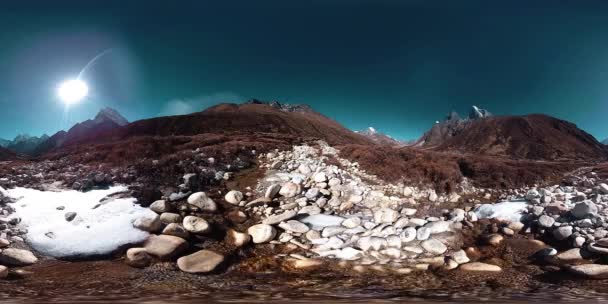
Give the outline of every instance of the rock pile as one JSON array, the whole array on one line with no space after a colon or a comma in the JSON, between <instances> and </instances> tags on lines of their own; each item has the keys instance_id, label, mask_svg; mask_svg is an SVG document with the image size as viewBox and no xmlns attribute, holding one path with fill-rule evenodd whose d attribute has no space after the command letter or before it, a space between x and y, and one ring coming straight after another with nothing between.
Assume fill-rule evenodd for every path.
<instances>
[{"instance_id":1,"label":"rock pile","mask_svg":"<svg viewBox=\"0 0 608 304\"><path fill-rule=\"evenodd\" d=\"M17 226L21 220L16 217L10 217L10 214L14 212L14 208L8 204L12 202L4 188L0 187L0 279L7 276L9 271L8 266L26 266L36 263L38 260L32 252L24 249L19 249L26 247L22 235L28 232Z\"/></svg>"}]
</instances>

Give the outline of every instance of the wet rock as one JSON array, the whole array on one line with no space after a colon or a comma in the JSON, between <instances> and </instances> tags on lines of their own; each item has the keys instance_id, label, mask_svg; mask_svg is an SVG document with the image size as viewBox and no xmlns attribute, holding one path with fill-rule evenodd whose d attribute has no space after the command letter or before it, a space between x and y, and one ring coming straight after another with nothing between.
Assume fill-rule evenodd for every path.
<instances>
[{"instance_id":1,"label":"wet rock","mask_svg":"<svg viewBox=\"0 0 608 304\"><path fill-rule=\"evenodd\" d=\"M604 279L608 278L608 265L594 264L584 264L582 265L576 265L567 267L567 270L572 273L586 278L595 279Z\"/></svg>"},{"instance_id":2,"label":"wet rock","mask_svg":"<svg viewBox=\"0 0 608 304\"><path fill-rule=\"evenodd\" d=\"M251 241L251 236L247 233L242 233L237 231L233 229L229 229L227 232L227 237L228 243L229 243L238 248L243 246L247 244Z\"/></svg>"},{"instance_id":3,"label":"wet rock","mask_svg":"<svg viewBox=\"0 0 608 304\"><path fill-rule=\"evenodd\" d=\"M296 233L305 233L309 231L310 229L308 226L298 221L294 220L290 220L285 222L281 222L278 226L282 229L286 231L288 231Z\"/></svg>"},{"instance_id":4,"label":"wet rock","mask_svg":"<svg viewBox=\"0 0 608 304\"><path fill-rule=\"evenodd\" d=\"M183 220L183 226L185 229L187 231L194 234L203 234L208 233L211 229L211 227L208 222L204 219L199 217L193 216L186 216Z\"/></svg>"},{"instance_id":5,"label":"wet rock","mask_svg":"<svg viewBox=\"0 0 608 304\"><path fill-rule=\"evenodd\" d=\"M345 231L346 229L345 227L339 226L327 226L329 227L325 227L322 232L322 237L331 237L339 234Z\"/></svg>"},{"instance_id":6,"label":"wet rock","mask_svg":"<svg viewBox=\"0 0 608 304\"><path fill-rule=\"evenodd\" d=\"M150 218L145 217L136 219L133 223L133 226L138 229L145 231L154 233L159 231L162 227L162 222L161 224L160 216L157 215L156 217Z\"/></svg>"},{"instance_id":7,"label":"wet rock","mask_svg":"<svg viewBox=\"0 0 608 304\"><path fill-rule=\"evenodd\" d=\"M21 249L12 248L3 249L0 253L0 264L11 266L25 266L35 264L38 260L34 254L30 251Z\"/></svg>"},{"instance_id":8,"label":"wet rock","mask_svg":"<svg viewBox=\"0 0 608 304\"><path fill-rule=\"evenodd\" d=\"M587 247L588 251L594 253L602 255L604 255L608 254L608 248L606 247L599 246L598 244L594 243L589 243Z\"/></svg>"},{"instance_id":9,"label":"wet rock","mask_svg":"<svg viewBox=\"0 0 608 304\"><path fill-rule=\"evenodd\" d=\"M225 195L225 201L233 205L239 205L239 203L243 200L244 196L242 192L234 190L230 191Z\"/></svg>"},{"instance_id":10,"label":"wet rock","mask_svg":"<svg viewBox=\"0 0 608 304\"><path fill-rule=\"evenodd\" d=\"M187 200L188 204L192 205L196 207L205 212L213 212L217 211L217 205L212 199L207 196L205 192L196 192L189 196Z\"/></svg>"},{"instance_id":11,"label":"wet rock","mask_svg":"<svg viewBox=\"0 0 608 304\"><path fill-rule=\"evenodd\" d=\"M447 252L447 247L441 242L435 239L432 238L430 239L422 242L421 245L423 249L432 254L438 255L443 254L446 250Z\"/></svg>"},{"instance_id":12,"label":"wet rock","mask_svg":"<svg viewBox=\"0 0 608 304\"><path fill-rule=\"evenodd\" d=\"M188 243L183 239L179 237L168 235L152 235L145 241L144 246L145 250L150 254L164 260L172 259L184 251L188 248Z\"/></svg>"},{"instance_id":13,"label":"wet rock","mask_svg":"<svg viewBox=\"0 0 608 304\"><path fill-rule=\"evenodd\" d=\"M274 225L287 220L291 219L297 215L297 212L294 210L289 210L279 214L270 216L262 221L263 224Z\"/></svg>"},{"instance_id":14,"label":"wet rock","mask_svg":"<svg viewBox=\"0 0 608 304\"><path fill-rule=\"evenodd\" d=\"M483 272L498 272L502 271L501 267L495 265L479 262L470 262L472 263L468 263L460 265L459 269L464 270L462 271Z\"/></svg>"},{"instance_id":15,"label":"wet rock","mask_svg":"<svg viewBox=\"0 0 608 304\"><path fill-rule=\"evenodd\" d=\"M142 268L146 267L150 265L152 260L151 256L148 254L145 248L130 248L126 254L126 263L130 266L137 268Z\"/></svg>"},{"instance_id":16,"label":"wet rock","mask_svg":"<svg viewBox=\"0 0 608 304\"><path fill-rule=\"evenodd\" d=\"M266 224L258 224L248 228L248 232L252 237L253 242L257 244L261 243L265 243L271 241L276 236L277 232L275 228L270 225Z\"/></svg>"},{"instance_id":17,"label":"wet rock","mask_svg":"<svg viewBox=\"0 0 608 304\"><path fill-rule=\"evenodd\" d=\"M163 230L162 234L176 236L184 239L188 239L189 235L189 233L181 224L175 223L169 223Z\"/></svg>"},{"instance_id":18,"label":"wet rock","mask_svg":"<svg viewBox=\"0 0 608 304\"><path fill-rule=\"evenodd\" d=\"M148 207L151 209L151 210L159 214L161 214L167 212L171 212L173 209L171 204L164 200L158 200L154 202Z\"/></svg>"},{"instance_id":19,"label":"wet rock","mask_svg":"<svg viewBox=\"0 0 608 304\"><path fill-rule=\"evenodd\" d=\"M75 212L67 212L65 215L65 219L66 221L71 222L77 215L77 213Z\"/></svg>"},{"instance_id":20,"label":"wet rock","mask_svg":"<svg viewBox=\"0 0 608 304\"><path fill-rule=\"evenodd\" d=\"M10 245L10 241L7 240L3 238L0 238L0 249L8 247Z\"/></svg>"},{"instance_id":21,"label":"wet rock","mask_svg":"<svg viewBox=\"0 0 608 304\"><path fill-rule=\"evenodd\" d=\"M559 253L554 256L554 260L560 264L574 262L584 260L586 256L587 257L590 255L579 248L573 248ZM585 255L585 257L582 256Z\"/></svg>"},{"instance_id":22,"label":"wet rock","mask_svg":"<svg viewBox=\"0 0 608 304\"><path fill-rule=\"evenodd\" d=\"M212 271L216 269L224 260L224 256L218 253L208 250L202 250L190 255L182 257L177 260L177 264L180 270L190 273L207 273Z\"/></svg>"}]
</instances>

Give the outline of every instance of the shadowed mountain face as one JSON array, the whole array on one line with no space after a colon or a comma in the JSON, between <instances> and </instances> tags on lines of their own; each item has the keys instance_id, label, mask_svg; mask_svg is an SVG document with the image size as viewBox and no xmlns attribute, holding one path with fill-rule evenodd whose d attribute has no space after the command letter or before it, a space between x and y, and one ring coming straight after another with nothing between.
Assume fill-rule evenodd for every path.
<instances>
[{"instance_id":1,"label":"shadowed mountain face","mask_svg":"<svg viewBox=\"0 0 608 304\"><path fill-rule=\"evenodd\" d=\"M86 122L75 126L66 134L60 135L59 140L63 139L62 144L52 147L56 149L84 143L106 143L141 136L191 136L204 133L254 135L265 134L278 134L300 139L322 139L333 145L353 143L360 144L373 144L370 140L345 128L338 123L306 107L288 106L277 103L266 103L257 101L238 105L234 104L222 104L209 108L202 112L185 115L162 117L136 121L125 126L118 126L112 122L107 122L94 128L88 127L92 124Z\"/></svg>"},{"instance_id":2,"label":"shadowed mountain face","mask_svg":"<svg viewBox=\"0 0 608 304\"><path fill-rule=\"evenodd\" d=\"M128 121L115 110L110 108L104 108L98 113L94 119L90 119L75 125L67 131L60 131L49 138L45 141L39 144L33 152L36 155L40 155L52 150L88 139L94 138L100 134L127 125Z\"/></svg>"},{"instance_id":3,"label":"shadowed mountain face","mask_svg":"<svg viewBox=\"0 0 608 304\"><path fill-rule=\"evenodd\" d=\"M581 130L574 124L548 116L539 114L532 115L492 117L461 122L449 122L450 126L455 126L449 137L444 137L441 141L433 142L434 149L440 151L455 151L466 153L505 157L517 159L546 160L605 160L608 154L606 148L591 135Z\"/></svg>"},{"instance_id":4,"label":"shadowed mountain face","mask_svg":"<svg viewBox=\"0 0 608 304\"><path fill-rule=\"evenodd\" d=\"M1 147L0 148L0 161L12 160L16 158L17 156L15 153L5 148Z\"/></svg>"}]
</instances>

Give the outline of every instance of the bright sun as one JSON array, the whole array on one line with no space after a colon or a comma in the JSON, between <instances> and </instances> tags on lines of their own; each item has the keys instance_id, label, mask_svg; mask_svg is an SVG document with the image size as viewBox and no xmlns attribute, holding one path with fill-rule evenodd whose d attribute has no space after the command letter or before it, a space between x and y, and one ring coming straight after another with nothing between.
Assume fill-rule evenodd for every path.
<instances>
[{"instance_id":1,"label":"bright sun","mask_svg":"<svg viewBox=\"0 0 608 304\"><path fill-rule=\"evenodd\" d=\"M58 91L58 95L61 100L68 105L77 103L87 96L88 92L88 87L86 83L78 79L69 80L64 82L59 86Z\"/></svg>"}]
</instances>

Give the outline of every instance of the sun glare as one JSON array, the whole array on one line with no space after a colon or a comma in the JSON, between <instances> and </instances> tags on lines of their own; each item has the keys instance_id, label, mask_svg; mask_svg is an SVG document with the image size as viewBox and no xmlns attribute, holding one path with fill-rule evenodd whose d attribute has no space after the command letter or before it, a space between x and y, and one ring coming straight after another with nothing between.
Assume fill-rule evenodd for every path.
<instances>
[{"instance_id":1,"label":"sun glare","mask_svg":"<svg viewBox=\"0 0 608 304\"><path fill-rule=\"evenodd\" d=\"M58 91L58 96L65 104L69 105L77 103L87 96L88 92L88 87L86 83L78 79L69 80L64 82L59 86Z\"/></svg>"}]
</instances>

